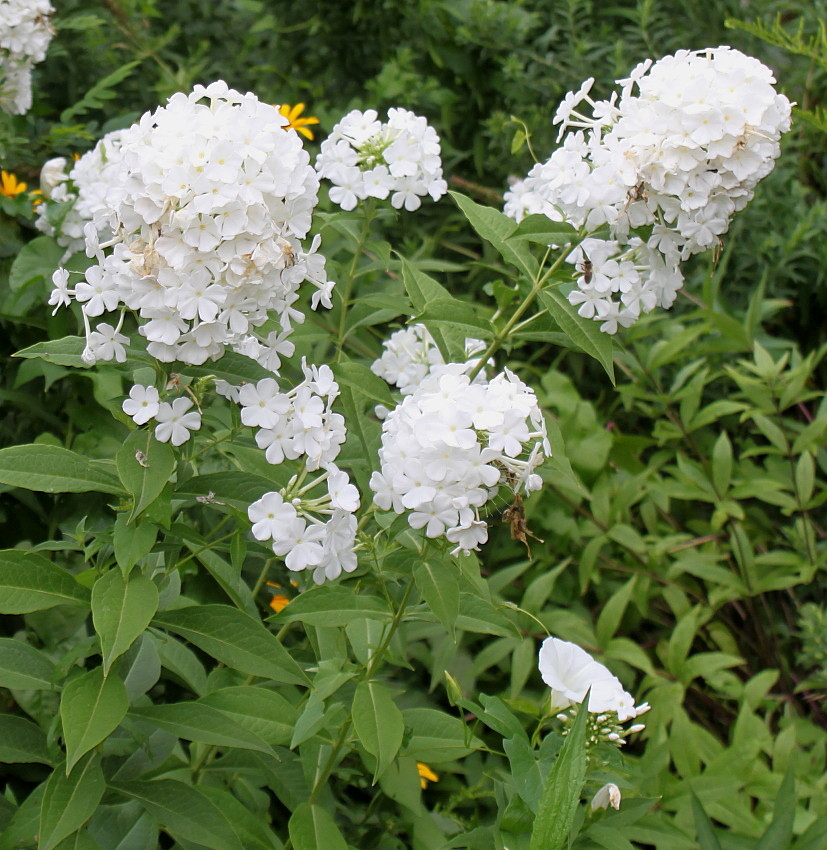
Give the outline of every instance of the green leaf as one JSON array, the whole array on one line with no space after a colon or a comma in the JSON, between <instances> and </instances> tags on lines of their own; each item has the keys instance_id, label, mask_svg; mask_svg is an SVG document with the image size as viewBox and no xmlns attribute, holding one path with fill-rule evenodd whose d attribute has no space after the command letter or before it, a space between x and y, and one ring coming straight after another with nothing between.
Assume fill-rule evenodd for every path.
<instances>
[{"instance_id":1,"label":"green leaf","mask_svg":"<svg viewBox=\"0 0 827 850\"><path fill-rule=\"evenodd\" d=\"M135 781L111 786L117 791L138 800L145 809L152 814L170 835L185 842L194 842L215 850L245 850L231 823L220 808L197 788L175 780L162 779L151 781Z\"/></svg>"},{"instance_id":2,"label":"green leaf","mask_svg":"<svg viewBox=\"0 0 827 850\"><path fill-rule=\"evenodd\" d=\"M376 375L365 365L355 362L340 362L334 366L333 370L337 382L341 385L350 387L356 392L360 393L376 403L382 404L390 408L395 407L397 403L390 391L388 384L381 378Z\"/></svg>"},{"instance_id":3,"label":"green leaf","mask_svg":"<svg viewBox=\"0 0 827 850\"><path fill-rule=\"evenodd\" d=\"M199 789L201 793L211 801L228 819L239 840L246 850L274 850L283 846L270 829L261 811L254 813L243 804L229 791L203 784Z\"/></svg>"},{"instance_id":4,"label":"green leaf","mask_svg":"<svg viewBox=\"0 0 827 850\"><path fill-rule=\"evenodd\" d=\"M349 850L341 833L330 815L324 809L317 805L305 802L300 804L292 814L288 826L290 839L295 850Z\"/></svg>"},{"instance_id":5,"label":"green leaf","mask_svg":"<svg viewBox=\"0 0 827 850\"><path fill-rule=\"evenodd\" d=\"M767 828L756 845L754 850L789 850L793 835L793 829L796 810L795 775L792 765L788 768L776 797L773 813L773 820Z\"/></svg>"},{"instance_id":6,"label":"green leaf","mask_svg":"<svg viewBox=\"0 0 827 850\"><path fill-rule=\"evenodd\" d=\"M67 772L71 770L83 755L106 738L118 727L128 708L128 697L122 681L114 673L105 678L102 667L98 667L68 682L64 689L60 704L60 712L67 755Z\"/></svg>"},{"instance_id":7,"label":"green leaf","mask_svg":"<svg viewBox=\"0 0 827 850\"><path fill-rule=\"evenodd\" d=\"M515 231L507 238L511 240L522 240L537 243L548 246L552 245L564 246L574 241L577 237L577 230L569 223L552 221L549 217L541 214L533 214L521 219Z\"/></svg>"},{"instance_id":8,"label":"green leaf","mask_svg":"<svg viewBox=\"0 0 827 850\"><path fill-rule=\"evenodd\" d=\"M426 708L413 708L402 711L405 726L411 728L411 736L404 748L404 754L430 764L453 761L469 754L474 750L483 746L482 742L470 734L461 720L438 710Z\"/></svg>"},{"instance_id":9,"label":"green leaf","mask_svg":"<svg viewBox=\"0 0 827 850\"><path fill-rule=\"evenodd\" d=\"M715 443L712 454L712 474L713 482L717 495L722 499L727 493L731 483L733 459L732 446L726 432L722 431Z\"/></svg>"},{"instance_id":10,"label":"green leaf","mask_svg":"<svg viewBox=\"0 0 827 850\"><path fill-rule=\"evenodd\" d=\"M256 735L271 746L282 745L289 745L298 715L298 709L277 692L257 686L236 686L213 691L200 699L200 703L220 710L238 724Z\"/></svg>"},{"instance_id":11,"label":"green leaf","mask_svg":"<svg viewBox=\"0 0 827 850\"><path fill-rule=\"evenodd\" d=\"M489 601L475 594L460 591L459 603L459 614L456 619L456 628L477 633L496 635L505 637L514 636L519 636L519 632L515 625Z\"/></svg>"},{"instance_id":12,"label":"green leaf","mask_svg":"<svg viewBox=\"0 0 827 850\"><path fill-rule=\"evenodd\" d=\"M300 621L309 625L324 626L345 626L355 619L360 618L384 621L391 621L392 613L386 602L378 596L359 594L347 586L321 585L303 592L293 600L273 619L280 624Z\"/></svg>"},{"instance_id":13,"label":"green leaf","mask_svg":"<svg viewBox=\"0 0 827 850\"><path fill-rule=\"evenodd\" d=\"M171 445L156 441L151 431L139 429L132 432L119 450L116 456L117 470L124 487L133 496L134 504L130 517L130 522L159 496L175 468L175 455Z\"/></svg>"},{"instance_id":14,"label":"green leaf","mask_svg":"<svg viewBox=\"0 0 827 850\"><path fill-rule=\"evenodd\" d=\"M20 550L2 550L0 554L0 614L20 614L43 610L59 605L76 603L88 604L90 592L77 582L73 576L37 553Z\"/></svg>"},{"instance_id":15,"label":"green leaf","mask_svg":"<svg viewBox=\"0 0 827 850\"><path fill-rule=\"evenodd\" d=\"M402 742L404 730L403 716L386 688L374 681L363 681L357 686L352 705L352 716L353 724L360 741L366 750L377 759L373 780L374 784L396 757Z\"/></svg>"},{"instance_id":16,"label":"green leaf","mask_svg":"<svg viewBox=\"0 0 827 850\"><path fill-rule=\"evenodd\" d=\"M207 692L207 682L206 671L196 655L188 646L170 635L150 629L148 633L151 637L157 650L162 666L179 679L198 696Z\"/></svg>"},{"instance_id":17,"label":"green leaf","mask_svg":"<svg viewBox=\"0 0 827 850\"><path fill-rule=\"evenodd\" d=\"M48 753L46 736L40 727L24 718L8 714L0 714L0 763L33 763L52 764Z\"/></svg>"},{"instance_id":18,"label":"green leaf","mask_svg":"<svg viewBox=\"0 0 827 850\"><path fill-rule=\"evenodd\" d=\"M65 249L58 245L54 238L49 236L39 236L24 245L15 259L9 272L8 281L9 287L13 292L21 289L28 284L38 279L50 282L53 272L58 268Z\"/></svg>"},{"instance_id":19,"label":"green leaf","mask_svg":"<svg viewBox=\"0 0 827 850\"><path fill-rule=\"evenodd\" d=\"M106 785L98 754L91 754L77 765L77 769L68 776L62 765L55 769L47 781L41 806L39 841L38 846L39 850L51 850L65 838L77 830L89 819L96 809L106 789Z\"/></svg>"},{"instance_id":20,"label":"green leaf","mask_svg":"<svg viewBox=\"0 0 827 850\"><path fill-rule=\"evenodd\" d=\"M75 336L68 336L60 339L42 341L15 353L15 357L26 359L41 359L49 363L88 370L92 368L82 360L82 353L86 345L85 337ZM126 347L127 361L122 364L112 362L98 365L111 369L116 369L128 372L134 370L137 365L152 367L154 361L143 349L134 344Z\"/></svg>"},{"instance_id":21,"label":"green leaf","mask_svg":"<svg viewBox=\"0 0 827 850\"><path fill-rule=\"evenodd\" d=\"M200 544L186 539L185 544L188 549L206 569L236 606L250 615L257 617L258 611L250 589L238 571L216 552L209 548L210 544L206 541Z\"/></svg>"},{"instance_id":22,"label":"green leaf","mask_svg":"<svg viewBox=\"0 0 827 850\"><path fill-rule=\"evenodd\" d=\"M721 850L721 846L716 836L711 822L699 799L692 790L691 795L692 807L697 839L699 850Z\"/></svg>"},{"instance_id":23,"label":"green leaf","mask_svg":"<svg viewBox=\"0 0 827 850\"><path fill-rule=\"evenodd\" d=\"M496 209L478 204L460 193L452 192L449 193L480 237L493 245L506 261L525 272L529 278L535 278L539 270L538 262L524 244L507 241L517 229L517 222Z\"/></svg>"},{"instance_id":24,"label":"green leaf","mask_svg":"<svg viewBox=\"0 0 827 850\"><path fill-rule=\"evenodd\" d=\"M585 740L588 694L579 708L576 719L546 780L534 825L529 846L530 850L561 850L566 846L578 806L586 772L586 755Z\"/></svg>"},{"instance_id":25,"label":"green leaf","mask_svg":"<svg viewBox=\"0 0 827 850\"><path fill-rule=\"evenodd\" d=\"M114 551L116 560L125 577L134 565L151 551L156 541L158 529L152 522L139 523L135 522L130 523L125 513L119 513L116 518L113 534Z\"/></svg>"},{"instance_id":26,"label":"green leaf","mask_svg":"<svg viewBox=\"0 0 827 850\"><path fill-rule=\"evenodd\" d=\"M51 493L86 492L93 491L123 496L123 489L115 476L101 464L62 447L43 444L29 444L0 449L0 483L33 491Z\"/></svg>"},{"instance_id":27,"label":"green leaf","mask_svg":"<svg viewBox=\"0 0 827 850\"><path fill-rule=\"evenodd\" d=\"M557 286L540 292L539 299L543 306L568 338L582 351L598 360L605 370L613 384L615 383L611 335L600 332L598 322L580 317L566 297Z\"/></svg>"},{"instance_id":28,"label":"green leaf","mask_svg":"<svg viewBox=\"0 0 827 850\"><path fill-rule=\"evenodd\" d=\"M130 709L130 716L143 719L178 738L217 746L252 750L272 754L270 747L257 735L238 724L221 710L200 702L179 702Z\"/></svg>"},{"instance_id":29,"label":"green leaf","mask_svg":"<svg viewBox=\"0 0 827 850\"><path fill-rule=\"evenodd\" d=\"M157 610L159 597L158 591L154 583L140 573L134 573L125 581L119 570L112 569L96 581L92 591L92 615L95 631L100 637L104 676L108 675L112 663L125 652L147 627Z\"/></svg>"},{"instance_id":30,"label":"green leaf","mask_svg":"<svg viewBox=\"0 0 827 850\"><path fill-rule=\"evenodd\" d=\"M254 383L264 378L273 378L273 373L262 366L256 361L244 355L231 351L226 351L224 355L216 361L211 361L201 366L195 366L180 362L175 369L195 378L212 376L236 385L243 383Z\"/></svg>"},{"instance_id":31,"label":"green leaf","mask_svg":"<svg viewBox=\"0 0 827 850\"><path fill-rule=\"evenodd\" d=\"M52 679L55 668L54 663L43 653L21 640L2 637L0 641L0 687L22 690L49 690L53 688Z\"/></svg>"},{"instance_id":32,"label":"green leaf","mask_svg":"<svg viewBox=\"0 0 827 850\"><path fill-rule=\"evenodd\" d=\"M459 585L457 572L449 562L433 563L425 561L414 568L414 577L416 585L425 602L454 639L456 619L459 613Z\"/></svg>"},{"instance_id":33,"label":"green leaf","mask_svg":"<svg viewBox=\"0 0 827 850\"><path fill-rule=\"evenodd\" d=\"M185 638L217 660L244 673L292 684L309 685L309 680L293 658L275 637L258 621L243 612L231 607L222 605L201 605L162 613L156 616L155 624Z\"/></svg>"},{"instance_id":34,"label":"green leaf","mask_svg":"<svg viewBox=\"0 0 827 850\"><path fill-rule=\"evenodd\" d=\"M116 86L128 77L140 64L141 60L134 60L118 67L111 73L96 82L84 95L78 102L63 111L60 118L61 124L70 125L76 117L92 110L100 109L105 106L105 101L114 100L117 94L115 90Z\"/></svg>"}]
</instances>

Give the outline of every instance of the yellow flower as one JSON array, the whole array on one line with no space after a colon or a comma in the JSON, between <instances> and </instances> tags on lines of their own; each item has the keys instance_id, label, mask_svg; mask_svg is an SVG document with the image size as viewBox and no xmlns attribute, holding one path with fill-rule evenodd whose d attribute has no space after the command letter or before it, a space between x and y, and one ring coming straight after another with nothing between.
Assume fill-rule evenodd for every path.
<instances>
[{"instance_id":1,"label":"yellow flower","mask_svg":"<svg viewBox=\"0 0 827 850\"><path fill-rule=\"evenodd\" d=\"M427 764L423 763L417 762L417 768L420 779L420 783L422 790L427 787L428 782L438 782L439 778L430 768Z\"/></svg>"},{"instance_id":2,"label":"yellow flower","mask_svg":"<svg viewBox=\"0 0 827 850\"><path fill-rule=\"evenodd\" d=\"M36 209L39 205L43 203L42 191L38 189L39 190L33 190L29 193L31 198L32 202L33 209Z\"/></svg>"},{"instance_id":3,"label":"yellow flower","mask_svg":"<svg viewBox=\"0 0 827 850\"><path fill-rule=\"evenodd\" d=\"M2 170L0 173L0 195L11 198L13 198L27 190L27 184L18 180L15 175Z\"/></svg>"},{"instance_id":4,"label":"yellow flower","mask_svg":"<svg viewBox=\"0 0 827 850\"><path fill-rule=\"evenodd\" d=\"M294 129L311 141L314 137L312 131L307 129L307 125L319 124L319 119L315 117L299 117L304 110L306 104L302 103L298 103L293 106L286 104L282 104L278 107L280 114L284 116L288 121L286 129Z\"/></svg>"}]
</instances>

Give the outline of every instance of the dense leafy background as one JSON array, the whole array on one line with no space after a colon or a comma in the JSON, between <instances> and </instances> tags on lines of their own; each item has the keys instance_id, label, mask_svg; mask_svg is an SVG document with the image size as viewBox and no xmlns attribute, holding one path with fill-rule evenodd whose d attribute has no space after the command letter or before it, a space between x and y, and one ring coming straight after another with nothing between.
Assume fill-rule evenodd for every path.
<instances>
[{"instance_id":1,"label":"dense leafy background","mask_svg":"<svg viewBox=\"0 0 827 850\"><path fill-rule=\"evenodd\" d=\"M817 29L827 12L822 2L636 2L433 0L338 3L70 0L58 4L58 34L37 73L35 109L25 118L0 117L1 166L33 184L45 158L82 152L171 93L218 77L273 102L306 102L326 133L348 107L404 105L427 116L442 136L445 168L454 188L495 207L509 177L523 175L532 162L524 131L539 158L552 149L550 117L558 98L589 75L605 86L644 57L727 42L772 65L784 91L803 108L776 169L734 224L717 263L697 257L675 310L650 317L614 341L614 387L598 361L572 349L547 313L500 357L536 389L552 424L555 453L542 494L527 503L531 553L501 525L479 559L423 558L397 541L393 526L366 546L363 567L340 588L297 593L286 570L250 540L243 508L271 484L247 433L215 408L216 421L238 437L193 463L176 459L157 447L163 479L135 484L134 440L117 403L132 376L107 366L88 371L47 344L78 332L76 316L46 311L48 277L60 254L33 230L28 199L4 203L0 219L0 447L37 444L49 482L32 486L32 454L22 457L23 477L1 485L0 622L0 848L80 848L314 847L527 848L551 763L562 786L576 781L547 707L536 667L536 646L547 630L595 652L654 710L622 761L611 751L592 753L583 799L611 780L624 790L621 812L574 812L575 848L818 850L827 840L826 750L827 627L823 589L827 405L824 400L827 215L823 102L827 45ZM489 320L518 274L447 199L412 216L380 215L362 254L344 341L352 361L369 362L387 333L419 308L389 245ZM344 276L355 251L351 217L338 215L321 231L334 268ZM338 370L366 446L377 443L363 373ZM308 325L299 338L299 353L332 359L330 328ZM269 580L294 599L273 622ZM78 494L66 483L73 465L97 484ZM416 761L428 763L440 779L420 790ZM13 352L42 344L49 356L10 359ZM357 470L364 445L353 436L346 452ZM0 448L4 470L19 462Z\"/></svg>"}]
</instances>

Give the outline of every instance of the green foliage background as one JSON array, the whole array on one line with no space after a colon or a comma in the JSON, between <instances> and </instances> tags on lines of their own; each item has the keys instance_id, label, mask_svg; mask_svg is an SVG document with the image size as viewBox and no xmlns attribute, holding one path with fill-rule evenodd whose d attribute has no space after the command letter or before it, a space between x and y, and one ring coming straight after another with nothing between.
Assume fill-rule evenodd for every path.
<instances>
[{"instance_id":1,"label":"green foliage background","mask_svg":"<svg viewBox=\"0 0 827 850\"><path fill-rule=\"evenodd\" d=\"M509 346L505 362L536 390L551 423L554 452L542 495L527 502L530 552L499 526L479 558L427 558L392 525L377 533L358 572L339 587L296 591L286 570L249 539L243 510L279 473L257 459L246 431L215 407L215 425L233 437L201 459L180 458L154 443L164 477L136 488L129 458L147 432L130 431L118 403L142 361L82 370L76 351L54 344L78 332L76 315L48 311L44 301L60 250L33 230L28 199L4 200L0 217L0 446L37 445L35 454L0 448L2 543L0 558L0 848L295 848L538 848L538 834L552 835L552 797L574 787L572 814L555 847L678 850L819 850L827 840L824 584L827 404L824 399L827 238L824 3L733 2L420 0L416 3L69 1L58 4L58 34L35 77L36 107L25 117L0 116L0 165L33 184L45 158L82 152L178 90L219 77L272 103L305 101L325 134L348 108L402 105L427 116L440 134L451 187L495 208L507 183L552 149L551 115L561 95L591 75L600 91L644 57L727 43L773 66L782 91L801 105L777 166L727 235L720 259L696 258L676 309L649 317L614 340L573 345L551 303ZM369 411L383 393L361 370L392 328L429 306L416 300L426 274L473 307L474 321L495 334L494 313L530 288L530 280L500 255L505 239L481 239L474 218L446 199L409 217L380 214L366 244L357 243L353 217L321 204L325 254L343 278L355 251L361 260L349 312L301 330L297 352L332 360L331 332L351 360L337 370L349 416L363 431L345 447L355 469L379 430ZM564 740L550 717L536 666L536 647L547 631L580 644L609 664L631 691L652 704L645 733L623 752L592 750L584 777L576 775L580 727ZM590 812L587 800L608 780L625 795L619 812ZM267 581L279 582L293 601L273 620ZM98 482L89 492L64 491L74 465ZM416 761L429 763L440 781L420 789ZM55 480L31 486L34 457Z\"/></svg>"}]
</instances>

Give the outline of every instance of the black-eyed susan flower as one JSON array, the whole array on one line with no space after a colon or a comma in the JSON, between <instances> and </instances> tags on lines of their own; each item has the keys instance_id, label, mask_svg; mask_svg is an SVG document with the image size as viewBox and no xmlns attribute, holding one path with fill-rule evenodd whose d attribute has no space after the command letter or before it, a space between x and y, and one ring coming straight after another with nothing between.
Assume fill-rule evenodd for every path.
<instances>
[{"instance_id":1,"label":"black-eyed susan flower","mask_svg":"<svg viewBox=\"0 0 827 850\"><path fill-rule=\"evenodd\" d=\"M0 171L0 195L10 198L14 198L27 190L27 184L17 179L15 175L4 170Z\"/></svg>"},{"instance_id":2,"label":"black-eyed susan flower","mask_svg":"<svg viewBox=\"0 0 827 850\"><path fill-rule=\"evenodd\" d=\"M311 141L314 137L313 132L307 128L307 125L319 124L319 119L312 116L304 117L300 117L305 108L305 103L298 103L292 106L288 104L282 104L278 107L280 114L284 116L288 122L285 129L294 129Z\"/></svg>"}]
</instances>

